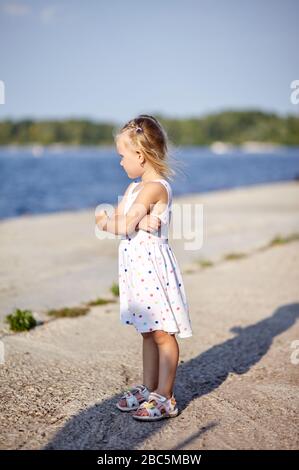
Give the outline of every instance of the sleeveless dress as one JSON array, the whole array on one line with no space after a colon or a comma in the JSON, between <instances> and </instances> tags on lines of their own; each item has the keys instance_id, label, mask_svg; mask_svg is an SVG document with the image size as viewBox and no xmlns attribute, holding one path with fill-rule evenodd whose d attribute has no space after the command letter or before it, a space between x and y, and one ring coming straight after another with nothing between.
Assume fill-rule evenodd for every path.
<instances>
[{"instance_id":1,"label":"sleeveless dress","mask_svg":"<svg viewBox=\"0 0 299 470\"><path fill-rule=\"evenodd\" d=\"M172 211L172 190L170 184L164 179L151 180L158 181L166 187L168 194L168 201L167 206L161 214L157 215L161 220L161 224L157 232L149 233L143 230L136 230L129 235L122 235L118 250L119 259L118 263L119 273L120 319L121 324L134 325L137 331L141 333L157 330L163 330L170 333L177 333L179 338L186 338L192 336L192 330L189 313L189 309L181 272L176 258L168 242L168 232ZM139 182L134 181L127 196L124 211L126 215L141 189L135 189ZM151 214L156 212L152 209Z\"/></svg>"}]
</instances>

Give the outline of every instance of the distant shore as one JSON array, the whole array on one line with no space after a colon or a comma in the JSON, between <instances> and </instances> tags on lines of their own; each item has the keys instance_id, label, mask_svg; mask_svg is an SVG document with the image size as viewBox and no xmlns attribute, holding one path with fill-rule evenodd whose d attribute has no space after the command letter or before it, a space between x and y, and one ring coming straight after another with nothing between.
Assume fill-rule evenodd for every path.
<instances>
[{"instance_id":1,"label":"distant shore","mask_svg":"<svg viewBox=\"0 0 299 470\"><path fill-rule=\"evenodd\" d=\"M195 116L183 118L173 118L160 115L155 116L176 145L209 145L216 141L231 142L237 144L249 141L275 143L289 145L299 145L299 118L296 113L283 116L258 109L240 110L229 109L203 116ZM0 144L5 144L15 142L21 143L26 142L36 142L40 144L47 144L55 142L86 144L113 143L113 135L121 129L125 122L99 121L78 117L78 118L44 119L24 119L14 120L7 118L0 121Z\"/></svg>"},{"instance_id":2,"label":"distant shore","mask_svg":"<svg viewBox=\"0 0 299 470\"><path fill-rule=\"evenodd\" d=\"M290 145L286 145L268 141L245 141L239 144L235 144L229 141L222 141L216 140L208 144L196 145L198 144L190 145L185 145L188 147L197 147L208 148L214 153L220 153L218 154L240 151L247 153L253 153L278 151L281 149L299 149L299 144ZM44 150L56 152L64 150L80 149L81 148L106 150L115 150L115 146L113 143L109 144L68 144L61 142L55 142L48 144L42 144L37 142L23 144L17 143L13 143L2 145L0 145L0 150L6 150L13 151L14 149L18 150L22 149L31 151ZM180 145L178 148L185 147Z\"/></svg>"}]
</instances>

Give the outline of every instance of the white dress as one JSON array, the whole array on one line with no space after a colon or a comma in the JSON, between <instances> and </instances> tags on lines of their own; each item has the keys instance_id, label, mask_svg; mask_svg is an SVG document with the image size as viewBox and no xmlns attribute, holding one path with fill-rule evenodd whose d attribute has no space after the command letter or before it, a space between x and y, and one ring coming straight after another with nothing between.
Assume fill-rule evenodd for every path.
<instances>
[{"instance_id":1,"label":"white dress","mask_svg":"<svg viewBox=\"0 0 299 470\"><path fill-rule=\"evenodd\" d=\"M161 220L161 225L158 231L151 233L139 229L128 236L122 236L119 245L119 277L120 317L121 323L134 326L139 333L163 330L170 333L177 333L179 338L186 338L192 336L192 331L187 300L182 277L176 258L168 242L168 232L172 211L172 190L169 182L164 179L152 180L158 181L166 187L168 194L168 201L166 209L158 216ZM134 190L139 183L135 181L129 191L124 210L125 215L141 189Z\"/></svg>"}]
</instances>

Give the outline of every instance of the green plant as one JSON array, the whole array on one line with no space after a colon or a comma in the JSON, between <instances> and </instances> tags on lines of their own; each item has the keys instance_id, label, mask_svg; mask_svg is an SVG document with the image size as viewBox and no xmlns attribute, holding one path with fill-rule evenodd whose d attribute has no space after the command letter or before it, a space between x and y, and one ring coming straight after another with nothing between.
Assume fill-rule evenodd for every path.
<instances>
[{"instance_id":1,"label":"green plant","mask_svg":"<svg viewBox=\"0 0 299 470\"><path fill-rule=\"evenodd\" d=\"M209 267L213 266L213 262L209 260L204 259L200 259L199 261L198 259L198 264L203 268Z\"/></svg>"},{"instance_id":2,"label":"green plant","mask_svg":"<svg viewBox=\"0 0 299 470\"><path fill-rule=\"evenodd\" d=\"M247 255L244 253L227 253L229 254L225 255L224 259L227 260L235 260L246 257Z\"/></svg>"},{"instance_id":3,"label":"green plant","mask_svg":"<svg viewBox=\"0 0 299 470\"><path fill-rule=\"evenodd\" d=\"M37 323L35 318L34 318L32 313L30 310L26 310L16 309L14 312L6 316L5 321L10 324L10 329L14 331L25 331L30 330L30 329L35 327Z\"/></svg>"},{"instance_id":4,"label":"green plant","mask_svg":"<svg viewBox=\"0 0 299 470\"><path fill-rule=\"evenodd\" d=\"M109 303L114 303L117 301L110 299L108 299L98 298L93 301L88 302L87 305L91 306L104 305L108 304Z\"/></svg>"},{"instance_id":5,"label":"green plant","mask_svg":"<svg viewBox=\"0 0 299 470\"><path fill-rule=\"evenodd\" d=\"M48 315L51 316L58 318L72 317L83 316L81 315L86 315L90 308L86 307L70 307L72 308L64 307L66 308L56 309L52 309L47 312Z\"/></svg>"},{"instance_id":6,"label":"green plant","mask_svg":"<svg viewBox=\"0 0 299 470\"><path fill-rule=\"evenodd\" d=\"M270 241L269 246L272 246L279 245L294 241L299 240L299 234L297 233L295 233L284 237L282 236L277 236Z\"/></svg>"},{"instance_id":7,"label":"green plant","mask_svg":"<svg viewBox=\"0 0 299 470\"><path fill-rule=\"evenodd\" d=\"M111 287L110 290L114 296L117 296L115 297L119 296L119 285L114 282Z\"/></svg>"}]
</instances>

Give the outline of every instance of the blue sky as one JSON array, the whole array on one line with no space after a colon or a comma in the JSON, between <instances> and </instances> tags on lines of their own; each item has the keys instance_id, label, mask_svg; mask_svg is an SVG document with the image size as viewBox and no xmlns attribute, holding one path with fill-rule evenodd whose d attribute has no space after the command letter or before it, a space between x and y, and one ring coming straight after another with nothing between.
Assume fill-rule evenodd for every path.
<instances>
[{"instance_id":1,"label":"blue sky","mask_svg":"<svg viewBox=\"0 0 299 470\"><path fill-rule=\"evenodd\" d=\"M168 117L192 117L228 109L258 108L283 114L290 113L299 114L299 106L290 103L290 82L299 78L299 0L213 0L152 0L147 2L131 0L110 0L8 1L0 0L0 78L5 84L5 104L0 105L0 118L54 118L81 117L100 120L124 121L139 113L161 113Z\"/></svg>"}]
</instances>

